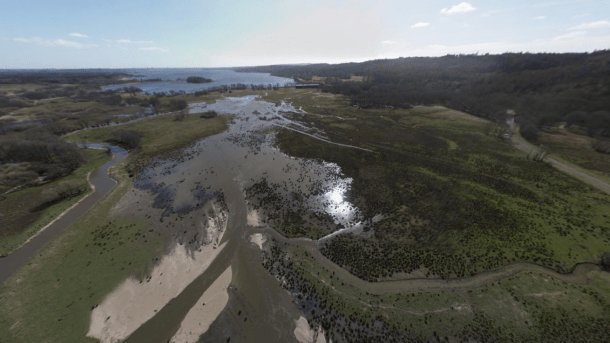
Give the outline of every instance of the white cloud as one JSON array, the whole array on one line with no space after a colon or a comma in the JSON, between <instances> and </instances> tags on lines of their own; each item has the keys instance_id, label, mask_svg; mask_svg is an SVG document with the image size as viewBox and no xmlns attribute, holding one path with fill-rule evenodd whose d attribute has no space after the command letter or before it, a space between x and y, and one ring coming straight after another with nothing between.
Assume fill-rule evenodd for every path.
<instances>
[{"instance_id":1,"label":"white cloud","mask_svg":"<svg viewBox=\"0 0 610 343\"><path fill-rule=\"evenodd\" d=\"M381 44L394 44L397 42L387 40L386 41L382 41Z\"/></svg>"},{"instance_id":2,"label":"white cloud","mask_svg":"<svg viewBox=\"0 0 610 343\"><path fill-rule=\"evenodd\" d=\"M77 38L88 38L88 36L84 34L78 33L70 33L69 36Z\"/></svg>"},{"instance_id":3,"label":"white cloud","mask_svg":"<svg viewBox=\"0 0 610 343\"><path fill-rule=\"evenodd\" d=\"M569 28L572 30L577 30L594 29L598 29L610 27L610 21L604 20L603 21L599 21L587 23L585 23Z\"/></svg>"},{"instance_id":4,"label":"white cloud","mask_svg":"<svg viewBox=\"0 0 610 343\"><path fill-rule=\"evenodd\" d=\"M416 28L429 26L430 24L431 23L423 22L419 22L411 26L411 28Z\"/></svg>"},{"instance_id":5,"label":"white cloud","mask_svg":"<svg viewBox=\"0 0 610 343\"><path fill-rule=\"evenodd\" d=\"M162 47L143 47L138 49L145 51L151 51L168 52L169 50L169 49Z\"/></svg>"},{"instance_id":6,"label":"white cloud","mask_svg":"<svg viewBox=\"0 0 610 343\"><path fill-rule=\"evenodd\" d=\"M449 15L463 13L471 12L476 10L476 8L472 6L469 2L462 2L457 5L455 5L450 8L444 8L439 12L441 13Z\"/></svg>"},{"instance_id":7,"label":"white cloud","mask_svg":"<svg viewBox=\"0 0 610 343\"><path fill-rule=\"evenodd\" d=\"M568 40L584 36L588 33L585 31L575 31L567 34L562 35L554 37L553 39L556 40Z\"/></svg>"},{"instance_id":8,"label":"white cloud","mask_svg":"<svg viewBox=\"0 0 610 343\"><path fill-rule=\"evenodd\" d=\"M18 42L32 44L40 46L55 47L61 47L84 48L95 47L98 45L94 44L82 44L77 42L61 39L44 39L40 37L36 37L26 38L18 37L13 39L13 41Z\"/></svg>"},{"instance_id":9,"label":"white cloud","mask_svg":"<svg viewBox=\"0 0 610 343\"><path fill-rule=\"evenodd\" d=\"M107 39L103 39L105 42L110 43L129 44L151 44L154 42L150 40L137 40L125 39L111 40Z\"/></svg>"},{"instance_id":10,"label":"white cloud","mask_svg":"<svg viewBox=\"0 0 610 343\"><path fill-rule=\"evenodd\" d=\"M547 18L546 16L537 16L532 19L540 20L543 20Z\"/></svg>"}]
</instances>

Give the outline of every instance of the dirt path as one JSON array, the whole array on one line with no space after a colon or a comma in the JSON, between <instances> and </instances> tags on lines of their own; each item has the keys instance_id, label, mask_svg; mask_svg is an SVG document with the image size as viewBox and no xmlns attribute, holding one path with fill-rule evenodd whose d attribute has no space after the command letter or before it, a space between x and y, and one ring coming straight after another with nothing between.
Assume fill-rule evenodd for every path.
<instances>
[{"instance_id":1,"label":"dirt path","mask_svg":"<svg viewBox=\"0 0 610 343\"><path fill-rule=\"evenodd\" d=\"M406 292L418 292L423 291L430 292L451 290L470 289L501 280L518 274L523 271L537 272L565 282L577 284L585 284L589 283L588 272L602 270L598 265L591 263L578 264L571 274L561 274L549 268L535 264L523 262L519 263L513 263L497 269L486 271L471 277L440 279L418 278L392 281L368 282L355 276L322 255L316 246L316 242L308 239L298 238L286 238L271 228L262 228L252 229L250 233L263 233L270 236L278 242L305 248L316 261L324 268L332 272L344 282L363 291L376 295Z\"/></svg>"},{"instance_id":2,"label":"dirt path","mask_svg":"<svg viewBox=\"0 0 610 343\"><path fill-rule=\"evenodd\" d=\"M544 160L557 169L582 181L607 194L610 194L610 185L594 177L587 173L567 165L547 155ZM527 141L520 135L518 127L514 123L510 123L510 128L514 133L511 137L511 141L513 142L515 147L524 152L529 154L531 152L539 149Z\"/></svg>"}]
</instances>

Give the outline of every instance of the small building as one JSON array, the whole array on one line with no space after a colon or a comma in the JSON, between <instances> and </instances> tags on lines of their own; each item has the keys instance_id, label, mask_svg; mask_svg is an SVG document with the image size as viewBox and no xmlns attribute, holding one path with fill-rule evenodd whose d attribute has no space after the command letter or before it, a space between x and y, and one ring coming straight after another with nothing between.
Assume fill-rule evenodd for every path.
<instances>
[{"instance_id":1,"label":"small building","mask_svg":"<svg viewBox=\"0 0 610 343\"><path fill-rule=\"evenodd\" d=\"M319 88L319 84L297 84L296 83L295 88L299 89L300 88Z\"/></svg>"}]
</instances>

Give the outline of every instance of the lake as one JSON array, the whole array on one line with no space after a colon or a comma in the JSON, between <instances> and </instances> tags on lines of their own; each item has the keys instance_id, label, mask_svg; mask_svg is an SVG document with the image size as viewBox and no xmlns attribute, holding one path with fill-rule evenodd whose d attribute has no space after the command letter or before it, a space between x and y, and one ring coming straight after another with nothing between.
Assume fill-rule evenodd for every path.
<instances>
[{"instance_id":1,"label":"lake","mask_svg":"<svg viewBox=\"0 0 610 343\"><path fill-rule=\"evenodd\" d=\"M155 92L183 91L190 92L207 89L219 86L235 84L258 85L276 85L283 86L294 82L292 79L273 76L267 73L239 73L229 69L191 68L152 68L148 69L140 68L135 69L114 69L115 72L122 72L133 75L138 75L133 80L142 80L161 79L165 81L142 83L138 83L134 85L146 92L152 93ZM190 76L198 76L214 80L213 82L200 84L187 83L186 81L174 81L177 79L185 79ZM103 88L104 90L122 88L127 85L111 85Z\"/></svg>"}]
</instances>

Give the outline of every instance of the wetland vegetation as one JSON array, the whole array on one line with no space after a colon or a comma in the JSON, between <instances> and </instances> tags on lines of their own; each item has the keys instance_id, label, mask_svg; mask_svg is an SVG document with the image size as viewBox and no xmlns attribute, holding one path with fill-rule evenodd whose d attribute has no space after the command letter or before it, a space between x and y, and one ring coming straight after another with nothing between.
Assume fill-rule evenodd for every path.
<instances>
[{"instance_id":1,"label":"wetland vegetation","mask_svg":"<svg viewBox=\"0 0 610 343\"><path fill-rule=\"evenodd\" d=\"M521 153L514 151L510 142L484 132L486 123L458 112L439 107L389 110L370 110L350 108L345 103L341 118L309 118L325 131L334 142L347 142L375 150L376 154L331 145L291 131L283 131L277 136L280 149L294 156L321 159L338 164L345 175L353 179L351 190L344 196L362 211L366 222L381 212L385 217L374 225L373 237L341 235L324 244L322 251L334 261L366 280L389 278L396 274L408 274L423 268L428 276L445 277L464 276L519 261L534 262L567 272L578 262L599 256L610 242L610 222L606 212L608 201L602 194L555 170L547 164L529 160ZM332 125L349 123L350 127Z\"/></svg>"},{"instance_id":2,"label":"wetland vegetation","mask_svg":"<svg viewBox=\"0 0 610 343\"><path fill-rule=\"evenodd\" d=\"M108 91L99 90L99 81L60 84L33 82L3 87L4 128L0 153L3 191L23 186L0 201L0 248L9 252L89 191L86 175L109 159L106 150L78 149L75 143L108 143L129 149L129 156L109 171L118 186L0 286L0 336L2 341L97 341L90 336L93 313L102 327L94 330L108 332L119 316L101 304L130 279L133 287L173 282L158 269L178 249L199 265L198 274L176 273L182 287L171 301L148 308L136 330L116 336L104 336L104 342L120 337L131 343L173 338L186 315L210 284L228 270L232 277L224 310L208 323L199 340L246 341L251 337L281 342L293 340L297 318L304 317L314 336L337 342L513 342L602 341L610 332L610 196L515 148L505 127L508 106L491 116L462 113L453 101L397 99L399 90L380 93L381 74L343 73L315 65L308 67L278 67L276 74L324 84L322 89L281 88L277 86L227 87L216 90L146 94L134 86ZM537 141L547 146L549 155L560 155L602 179L607 171L603 150L583 154L561 138L581 143L580 149L606 136L602 129L589 136L575 120L536 132ZM535 68L514 60L505 73L546 72L552 67ZM585 57L573 55L565 61L548 57L555 69L568 66ZM197 261L200 251L211 251L211 260ZM249 241L252 234L260 235L257 245ZM591 64L606 55L594 54ZM590 107L585 117L599 109Z\"/></svg>"}]
</instances>

